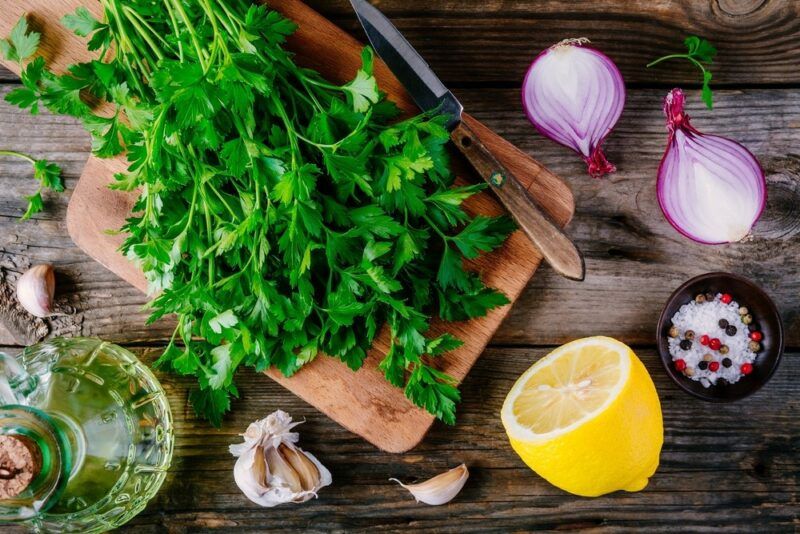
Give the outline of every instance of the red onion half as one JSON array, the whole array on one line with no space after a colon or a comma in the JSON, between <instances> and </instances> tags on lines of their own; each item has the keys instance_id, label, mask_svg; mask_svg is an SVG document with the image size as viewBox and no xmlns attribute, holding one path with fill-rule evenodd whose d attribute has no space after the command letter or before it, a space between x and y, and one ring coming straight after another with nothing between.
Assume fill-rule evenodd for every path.
<instances>
[{"instance_id":1,"label":"red onion half","mask_svg":"<svg viewBox=\"0 0 800 534\"><path fill-rule=\"evenodd\" d=\"M666 96L664 107L669 135L669 142L658 171L657 192L659 204L667 220L683 235L703 244L719 244L739 241L746 237L763 211L766 203L766 182L764 172L753 154L740 144L724 137L704 134L692 127L684 110L684 95L680 89L674 89Z\"/></svg>"},{"instance_id":2,"label":"red onion half","mask_svg":"<svg viewBox=\"0 0 800 534\"><path fill-rule=\"evenodd\" d=\"M525 77L522 89L523 105L529 119L542 135L581 154L587 163L589 174L596 179L616 170L615 166L608 162L601 148L602 143L616 124L622 112L626 96L623 78L618 68L608 57L595 49L587 46L588 38L565 40L543 51L532 63Z\"/></svg>"}]
</instances>

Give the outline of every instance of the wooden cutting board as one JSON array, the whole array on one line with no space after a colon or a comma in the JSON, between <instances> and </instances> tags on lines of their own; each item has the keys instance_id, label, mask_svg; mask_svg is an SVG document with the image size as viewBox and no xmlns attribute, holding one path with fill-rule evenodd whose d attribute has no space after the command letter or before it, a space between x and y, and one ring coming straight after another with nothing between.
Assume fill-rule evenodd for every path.
<instances>
[{"instance_id":1,"label":"wooden cutting board","mask_svg":"<svg viewBox=\"0 0 800 534\"><path fill-rule=\"evenodd\" d=\"M405 453L420 442L434 421L428 413L413 406L400 390L389 385L376 367L387 349L387 337L379 337L363 368L354 373L336 359L321 356L289 380L272 371L269 376L344 426L385 451ZM107 188L114 173L125 171L125 159L103 160L90 157L71 198L67 215L68 230L75 243L100 263L142 291L146 291L146 283L141 272L117 251L124 237L109 235L105 231L121 227L134 202L134 195L112 191ZM352 78L360 64L361 43L298 0L273 0L270 5L298 23L299 29L289 42L300 64L317 70L329 79L343 82ZM4 0L0 23L0 35L6 36L20 15L27 12L32 26L43 33L41 53L58 69L90 57L82 41L64 29L58 22L63 15L82 4L98 15L100 6L92 0ZM527 187L539 204L562 226L570 220L574 207L572 194L562 180L470 116L463 117L498 157ZM539 253L521 232L516 232L502 248L471 263L487 283L503 291L514 302L542 261ZM465 344L442 360L442 369L462 381L484 349L510 308L492 310L486 318L460 323L432 322L432 335L447 331L464 340ZM376 65L376 75L383 90L407 112L414 113L415 107L400 84L379 60ZM504 210L489 192L472 198L467 207L471 213L498 214ZM453 165L461 181L475 182L480 179L455 155ZM278 407L269 399L264 399L265 414Z\"/></svg>"}]
</instances>

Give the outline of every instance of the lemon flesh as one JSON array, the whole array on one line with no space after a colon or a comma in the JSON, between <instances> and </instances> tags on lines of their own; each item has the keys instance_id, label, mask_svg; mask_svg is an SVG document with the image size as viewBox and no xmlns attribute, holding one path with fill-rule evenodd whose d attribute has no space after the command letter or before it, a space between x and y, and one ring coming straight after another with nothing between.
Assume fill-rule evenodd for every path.
<instances>
[{"instance_id":1,"label":"lemon flesh","mask_svg":"<svg viewBox=\"0 0 800 534\"><path fill-rule=\"evenodd\" d=\"M653 383L645 367L629 347L611 338L595 337L575 341L558 348L535 364L522 375L509 392L502 409L502 420L512 447L530 468L554 485L566 491L583 496L597 496L619 490L638 491L645 487L658 466L663 439L663 424L660 403Z\"/></svg>"}]
</instances>

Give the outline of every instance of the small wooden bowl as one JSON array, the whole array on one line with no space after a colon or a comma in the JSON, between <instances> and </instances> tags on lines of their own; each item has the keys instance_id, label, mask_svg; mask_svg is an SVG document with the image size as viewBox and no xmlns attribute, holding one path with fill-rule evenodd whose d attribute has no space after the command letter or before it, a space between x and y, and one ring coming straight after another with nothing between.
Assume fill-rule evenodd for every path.
<instances>
[{"instance_id":1,"label":"small wooden bowl","mask_svg":"<svg viewBox=\"0 0 800 534\"><path fill-rule=\"evenodd\" d=\"M698 276L684 283L671 295L659 318L657 330L657 344L662 363L667 373L678 386L689 394L709 402L730 402L744 398L758 390L771 378L778 366L784 350L783 326L779 312L770 297L759 287L745 278L731 273L715 272ZM753 372L733 384L705 387L698 381L692 380L674 368L668 345L668 333L671 326L671 319L681 306L693 300L698 293L729 293L735 301L749 309L764 336L762 348L753 364Z\"/></svg>"}]
</instances>

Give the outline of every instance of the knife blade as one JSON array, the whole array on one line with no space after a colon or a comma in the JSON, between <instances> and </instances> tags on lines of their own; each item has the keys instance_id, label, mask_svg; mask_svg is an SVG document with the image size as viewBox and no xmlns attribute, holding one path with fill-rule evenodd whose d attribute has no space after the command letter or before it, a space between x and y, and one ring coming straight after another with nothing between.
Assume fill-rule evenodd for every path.
<instances>
[{"instance_id":1,"label":"knife blade","mask_svg":"<svg viewBox=\"0 0 800 534\"><path fill-rule=\"evenodd\" d=\"M454 144L487 183L512 216L555 271L569 279L581 281L585 278L585 265L583 257L579 250L542 210L527 190L519 181L484 144L478 134L463 118L463 106L455 96L442 82L428 64L386 16L366 0L350 0L369 41L376 52L406 89L418 107L424 111L437 110L449 116L448 126Z\"/></svg>"}]
</instances>

